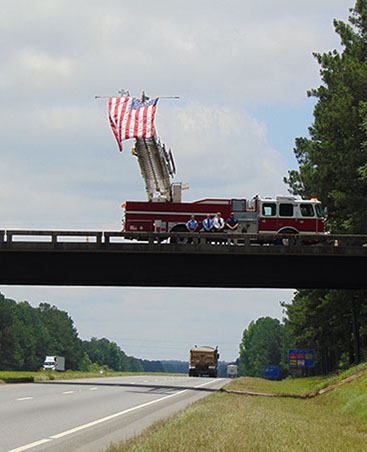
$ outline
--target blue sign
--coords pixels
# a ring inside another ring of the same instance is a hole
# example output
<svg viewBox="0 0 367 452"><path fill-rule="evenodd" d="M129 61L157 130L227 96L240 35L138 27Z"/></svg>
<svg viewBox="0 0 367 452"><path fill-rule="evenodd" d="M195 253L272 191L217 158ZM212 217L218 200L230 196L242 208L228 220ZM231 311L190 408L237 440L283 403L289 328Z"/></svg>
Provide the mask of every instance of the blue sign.
<svg viewBox="0 0 367 452"><path fill-rule="evenodd" d="M314 367L314 350L306 349L290 349L289 351L288 358L288 362L290 367Z"/></svg>
<svg viewBox="0 0 367 452"><path fill-rule="evenodd" d="M279 376L279 366L266 366L264 370L264 374L265 378L278 378Z"/></svg>

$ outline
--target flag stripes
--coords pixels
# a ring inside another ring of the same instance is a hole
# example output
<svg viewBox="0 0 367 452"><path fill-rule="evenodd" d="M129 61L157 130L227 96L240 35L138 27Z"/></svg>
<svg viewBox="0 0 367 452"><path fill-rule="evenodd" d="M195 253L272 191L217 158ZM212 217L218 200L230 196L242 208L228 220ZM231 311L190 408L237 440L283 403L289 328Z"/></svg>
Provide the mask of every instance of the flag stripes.
<svg viewBox="0 0 367 452"><path fill-rule="evenodd" d="M125 97L118 97L114 98L109 98L109 119L112 130L118 144L120 151L122 150L122 141L132 138L148 138L154 136L154 120L158 98L151 99L147 99L143 101L137 98Z"/></svg>

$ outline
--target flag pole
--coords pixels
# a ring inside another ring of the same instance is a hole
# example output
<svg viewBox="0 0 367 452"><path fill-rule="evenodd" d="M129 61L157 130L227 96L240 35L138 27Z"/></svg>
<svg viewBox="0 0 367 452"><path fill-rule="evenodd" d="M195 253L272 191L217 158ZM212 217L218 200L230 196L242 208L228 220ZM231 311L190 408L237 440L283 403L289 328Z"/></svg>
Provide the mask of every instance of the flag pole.
<svg viewBox="0 0 367 452"><path fill-rule="evenodd" d="M180 99L180 97L178 96L149 96L153 98L166 99ZM95 99L113 98L120 98L124 96L95 96ZM130 96L133 97L138 97L136 96Z"/></svg>
<svg viewBox="0 0 367 452"><path fill-rule="evenodd" d="M118 92L119 96L95 96L95 99L106 98L114 98L131 97L138 98L135 96L130 96L130 90L120 89ZM177 96L146 96L144 91L142 91L141 96L141 101L143 102L148 99L150 98L169 99L178 99L181 97Z"/></svg>

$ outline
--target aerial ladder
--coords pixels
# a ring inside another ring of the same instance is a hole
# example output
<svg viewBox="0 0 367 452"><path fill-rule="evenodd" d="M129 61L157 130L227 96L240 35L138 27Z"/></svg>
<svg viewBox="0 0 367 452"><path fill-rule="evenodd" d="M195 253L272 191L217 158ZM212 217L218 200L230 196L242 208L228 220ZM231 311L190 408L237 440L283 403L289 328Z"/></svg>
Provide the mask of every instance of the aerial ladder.
<svg viewBox="0 0 367 452"><path fill-rule="evenodd" d="M177 183L173 183L172 179L176 173L176 169L173 156L171 149L167 150L165 145L160 139L155 130L153 138L135 138L135 144L131 153L137 158L141 173L145 183L146 190L148 201L169 202L182 202L182 190L189 188L188 184ZM147 98L143 90L141 96L142 102Z"/></svg>
<svg viewBox="0 0 367 452"><path fill-rule="evenodd" d="M171 179L175 176L176 170L171 149L167 151L165 144L163 144L159 138L156 134L150 138L135 138L135 144L131 153L137 158L141 173L145 183L146 190L148 201L163 201L171 202L177 198L176 192L180 191L175 188L177 184L173 184Z"/></svg>
<svg viewBox="0 0 367 452"><path fill-rule="evenodd" d="M181 191L189 187L180 183L173 183L172 180L176 172L175 165L171 149L167 150L165 144L162 143L154 128L152 133L136 133L134 129L135 142L131 153L137 158L141 173L144 180L148 201L173 202L181 202ZM132 138L130 134L131 121L136 121L136 117L131 114L132 110L130 100L135 98L131 97L129 91L123 90L119 90L120 95L119 99L124 98L123 104L109 104L109 112L111 125L115 136L119 144L120 150L122 150L121 141L121 131L125 127L130 131L126 135L126 139ZM141 104L150 100L143 91L141 95ZM143 128L146 127L147 117L142 120ZM108 96L95 96L95 98L103 98ZM176 99L179 97L175 96L166 98ZM134 111L138 110L141 107L135 106ZM141 116L139 118L138 128L140 126ZM143 115L148 114L144 111ZM152 118L152 127L154 127L153 122Z"/></svg>

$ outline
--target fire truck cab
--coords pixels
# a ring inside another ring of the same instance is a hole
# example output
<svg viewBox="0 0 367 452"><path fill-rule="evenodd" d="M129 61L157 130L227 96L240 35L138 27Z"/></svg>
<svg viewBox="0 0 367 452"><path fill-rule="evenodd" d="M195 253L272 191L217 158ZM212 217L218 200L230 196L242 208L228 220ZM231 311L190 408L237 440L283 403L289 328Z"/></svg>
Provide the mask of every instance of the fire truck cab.
<svg viewBox="0 0 367 452"><path fill-rule="evenodd" d="M264 233L268 232L290 234L294 233L311 234L324 232L324 214L320 202L315 198L308 200L297 199L292 196L278 196L274 199L268 198L259 199L259 205L257 209L258 213L258 232Z"/></svg>

